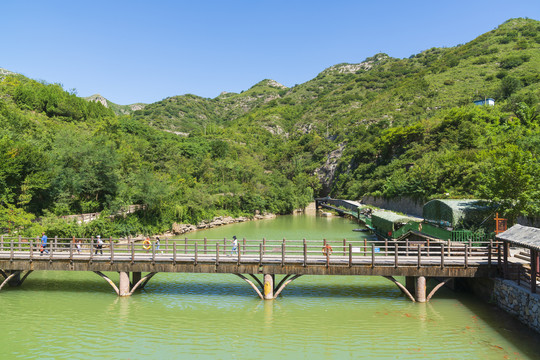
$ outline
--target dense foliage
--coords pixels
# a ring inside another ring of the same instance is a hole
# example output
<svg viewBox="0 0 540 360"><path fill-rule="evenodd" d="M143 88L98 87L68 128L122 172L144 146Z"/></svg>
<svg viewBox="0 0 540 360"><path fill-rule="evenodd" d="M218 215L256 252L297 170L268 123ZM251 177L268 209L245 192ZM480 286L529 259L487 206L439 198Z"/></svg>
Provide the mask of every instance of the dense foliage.
<svg viewBox="0 0 540 360"><path fill-rule="evenodd" d="M120 110L80 98L57 85L37 82L16 74L2 77L0 83L0 224L7 232L21 230L33 235L44 228L52 235L91 235L99 232L105 236L162 232L176 222L194 223L220 214L247 215L259 212L288 213L307 204L316 195L328 195L316 175L332 151L336 158L329 188L331 196L357 199L369 194L391 198L405 196L425 200L436 197L480 197L500 202L500 211L513 218L519 215L534 216L540 215L540 128L539 124L540 66L540 22L527 19L512 19L469 43L452 48L430 49L406 59L395 59L380 53L359 64L340 64L327 69L312 80L289 89L267 79L244 92L207 99L189 95L171 97L145 107L131 115L117 115ZM102 211L102 219L80 226L57 219L58 215ZM142 211L126 216L119 215L120 210L131 204L143 204ZM474 99L495 98L495 107L472 105Z"/></svg>

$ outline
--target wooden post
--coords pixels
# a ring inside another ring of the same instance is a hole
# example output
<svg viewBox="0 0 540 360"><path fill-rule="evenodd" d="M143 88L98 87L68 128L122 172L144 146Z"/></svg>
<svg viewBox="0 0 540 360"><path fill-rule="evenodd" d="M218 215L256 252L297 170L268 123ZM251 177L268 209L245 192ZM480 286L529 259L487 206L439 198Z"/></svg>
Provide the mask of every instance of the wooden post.
<svg viewBox="0 0 540 360"><path fill-rule="evenodd" d="M397 268L398 266L398 258L399 248L397 242L395 245L394 263L394 267Z"/></svg>
<svg viewBox="0 0 540 360"><path fill-rule="evenodd" d="M497 245L497 254L498 260L497 258L499 270L501 270L502 265L501 256L501 245L499 242Z"/></svg>
<svg viewBox="0 0 540 360"><path fill-rule="evenodd" d="M264 255L266 251L266 238L263 237L263 243L262 241L263 247L262 254Z"/></svg>
<svg viewBox="0 0 540 360"><path fill-rule="evenodd" d="M18 237L18 250L21 251L22 237L20 234Z"/></svg>
<svg viewBox="0 0 540 360"><path fill-rule="evenodd" d="M167 253L169 249L169 239L167 236L165 239L165 249Z"/></svg>
<svg viewBox="0 0 540 360"><path fill-rule="evenodd" d="M372 268L376 267L375 266L375 258L374 245L372 242L371 247L371 252Z"/></svg>
<svg viewBox="0 0 540 360"><path fill-rule="evenodd" d="M91 239L90 246L90 255L89 262L92 263L93 259L94 252L94 248L93 239Z"/></svg>
<svg viewBox="0 0 540 360"><path fill-rule="evenodd" d="M155 263L155 243L152 243L151 246L152 265L156 264Z"/></svg>
<svg viewBox="0 0 540 360"><path fill-rule="evenodd" d="M346 240L344 237L343 242L343 256L346 256Z"/></svg>
<svg viewBox="0 0 540 360"><path fill-rule="evenodd" d="M73 263L73 242L70 242L69 255L70 264L71 263Z"/></svg>
<svg viewBox="0 0 540 360"><path fill-rule="evenodd" d="M197 243L195 240L194 247L194 265L197 265L198 261L198 248Z"/></svg>
<svg viewBox="0 0 540 360"><path fill-rule="evenodd" d="M204 253L206 256L207 252L207 239L208 238L204 237Z"/></svg>
<svg viewBox="0 0 540 360"><path fill-rule="evenodd" d="M441 244L441 269L445 268L444 267L444 258L445 254L444 249L444 244Z"/></svg>
<svg viewBox="0 0 540 360"><path fill-rule="evenodd" d="M259 266L262 266L263 250L263 244L261 243L259 243Z"/></svg>
<svg viewBox="0 0 540 360"><path fill-rule="evenodd" d="M306 267L307 265L307 246L306 241L304 238L303 247L303 255L304 261L303 266Z"/></svg>
<svg viewBox="0 0 540 360"><path fill-rule="evenodd" d="M176 265L177 251L177 243L175 240L173 243L173 265Z"/></svg>
<svg viewBox="0 0 540 360"><path fill-rule="evenodd" d="M421 268L421 244L419 244L417 245L418 251L418 260L417 260L418 262L417 267L420 268Z"/></svg>
<svg viewBox="0 0 540 360"><path fill-rule="evenodd" d="M13 239L11 239L10 244L10 261L13 262L14 254L14 244Z"/></svg>
<svg viewBox="0 0 540 360"><path fill-rule="evenodd" d="M130 242L131 258L131 263L134 264L135 251L134 246L134 242L132 241Z"/></svg>
<svg viewBox="0 0 540 360"><path fill-rule="evenodd" d="M30 262L34 261L33 260L33 240L30 240Z"/></svg>
<svg viewBox="0 0 540 360"><path fill-rule="evenodd" d="M385 256L389 255L388 254L388 239L385 238Z"/></svg>
<svg viewBox="0 0 540 360"><path fill-rule="evenodd" d="M282 268L284 266L285 258L285 244L283 241L281 248L282 246L281 250L282 258L281 264Z"/></svg>
<svg viewBox="0 0 540 360"><path fill-rule="evenodd" d="M537 275L538 255L537 257L538 252L535 250L530 249L531 263L531 276L530 287L531 293L536 293L536 283Z"/></svg>
<svg viewBox="0 0 540 360"><path fill-rule="evenodd" d="M57 249L58 247L58 236L55 236L54 241L54 248Z"/></svg>
<svg viewBox="0 0 540 360"><path fill-rule="evenodd" d="M237 265L240 265L241 261L241 252L239 248L239 246L237 246ZM244 247L245 249L245 244Z"/></svg>
<svg viewBox="0 0 540 360"><path fill-rule="evenodd" d="M509 247L508 242L503 242L503 257L504 263L503 274L503 278L506 279L508 278L508 257Z"/></svg>
<svg viewBox="0 0 540 360"><path fill-rule="evenodd" d="M187 247L188 247L187 245L188 241L187 237L185 237L184 242L184 253L187 254Z"/></svg>
<svg viewBox="0 0 540 360"><path fill-rule="evenodd" d="M488 244L488 266L490 270L492 266L492 248L491 241L490 239L490 244Z"/></svg>
<svg viewBox="0 0 540 360"><path fill-rule="evenodd" d="M0 251L3 251L4 247L4 235L1 235L0 238Z"/></svg>
<svg viewBox="0 0 540 360"><path fill-rule="evenodd" d="M220 265L219 264L219 254L220 250L219 247L219 243L216 242L216 266Z"/></svg>
<svg viewBox="0 0 540 360"><path fill-rule="evenodd" d="M405 250L406 254L404 255L409 256L409 241L407 238L405 242L406 244L405 243L406 247L406 252Z"/></svg>
<svg viewBox="0 0 540 360"><path fill-rule="evenodd" d="M244 236L243 241L243 255L245 255L246 247L246 239Z"/></svg>
<svg viewBox="0 0 540 360"><path fill-rule="evenodd" d="M113 242L111 238L109 242L110 246L110 263L113 264L114 260L114 251Z"/></svg>
<svg viewBox="0 0 540 360"><path fill-rule="evenodd" d="M468 254L469 256L468 252L469 248L468 250L468 246L466 243L464 246L464 253L465 257L464 262L465 264L465 268L468 268Z"/></svg>
<svg viewBox="0 0 540 360"><path fill-rule="evenodd" d="M224 244L223 249L224 253L226 253L226 248L227 244L226 240L227 242L226 238L224 238L223 243Z"/></svg>
<svg viewBox="0 0 540 360"><path fill-rule="evenodd" d="M349 267L352 267L352 245L353 244L349 243Z"/></svg>
<svg viewBox="0 0 540 360"><path fill-rule="evenodd" d="M364 239L364 256L367 256L367 239Z"/></svg>

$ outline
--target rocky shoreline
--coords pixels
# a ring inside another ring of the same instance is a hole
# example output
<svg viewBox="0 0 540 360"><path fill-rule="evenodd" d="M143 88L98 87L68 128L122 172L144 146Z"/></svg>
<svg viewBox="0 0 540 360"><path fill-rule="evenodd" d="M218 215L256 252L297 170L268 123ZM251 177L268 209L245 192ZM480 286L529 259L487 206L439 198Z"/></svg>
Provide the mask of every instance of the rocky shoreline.
<svg viewBox="0 0 540 360"><path fill-rule="evenodd" d="M210 221L203 220L196 225L190 224L183 224L173 223L172 228L171 235L179 235L199 230L208 229L220 226L243 222L257 220L271 219L277 216L274 214L255 214L252 218L243 216L235 218L228 216L221 216L215 217Z"/></svg>

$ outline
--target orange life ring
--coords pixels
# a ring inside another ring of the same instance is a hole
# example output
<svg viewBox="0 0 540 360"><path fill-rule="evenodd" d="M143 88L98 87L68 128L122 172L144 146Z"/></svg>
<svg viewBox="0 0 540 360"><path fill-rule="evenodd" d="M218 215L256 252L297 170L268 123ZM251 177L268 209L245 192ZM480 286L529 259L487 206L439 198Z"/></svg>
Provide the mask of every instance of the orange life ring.
<svg viewBox="0 0 540 360"><path fill-rule="evenodd" d="M328 244L327 243L324 247L323 245L322 251L323 255L331 255L333 251L332 247Z"/></svg>
<svg viewBox="0 0 540 360"><path fill-rule="evenodd" d="M151 247L151 243L149 239L145 239L147 240L144 240L143 245L143 249L145 250L149 250Z"/></svg>

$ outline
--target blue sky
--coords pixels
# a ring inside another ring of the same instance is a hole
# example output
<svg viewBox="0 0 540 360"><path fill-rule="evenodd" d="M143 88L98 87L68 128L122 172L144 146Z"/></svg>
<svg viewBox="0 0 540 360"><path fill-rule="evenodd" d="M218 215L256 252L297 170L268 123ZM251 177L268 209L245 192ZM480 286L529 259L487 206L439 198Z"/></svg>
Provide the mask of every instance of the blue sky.
<svg viewBox="0 0 540 360"><path fill-rule="evenodd" d="M388 1L382 0L360 1L335 0L329 1L260 0L196 1L121 1L5 0L0 3L0 67L23 74L31 78L62 84L65 89L76 89L80 97L99 93L115 103L155 102L167 97L189 93L213 98L223 91L239 92L266 78L273 79L287 86L293 86L310 80L327 67L343 62L357 63L381 51L394 57L403 58L432 47L450 47L470 41L479 35L495 28L509 18L526 17L540 20L540 0L492 1Z"/></svg>

